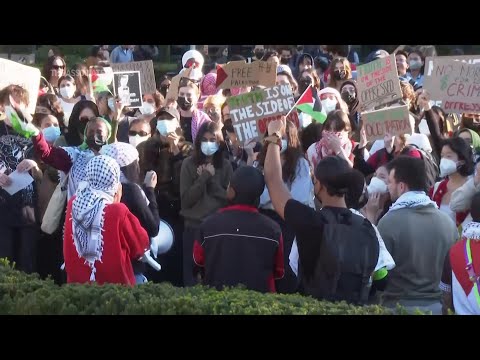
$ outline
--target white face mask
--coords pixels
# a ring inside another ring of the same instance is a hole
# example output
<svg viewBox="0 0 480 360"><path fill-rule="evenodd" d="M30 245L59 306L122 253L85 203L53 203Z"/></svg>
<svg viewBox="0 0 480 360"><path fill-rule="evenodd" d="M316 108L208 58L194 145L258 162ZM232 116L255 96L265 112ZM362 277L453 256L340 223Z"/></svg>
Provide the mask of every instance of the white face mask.
<svg viewBox="0 0 480 360"><path fill-rule="evenodd" d="M206 156L211 156L217 152L219 148L219 147L218 143L214 142L202 142L201 145L201 149L202 153Z"/></svg>
<svg viewBox="0 0 480 360"><path fill-rule="evenodd" d="M440 167L439 165L440 171L440 175L441 177L445 177L454 173L457 171L457 163L452 160L444 158L442 158L440 162Z"/></svg>
<svg viewBox="0 0 480 360"><path fill-rule="evenodd" d="M369 185L367 186L367 190L368 194L378 193L380 194L384 194L388 192L388 188L386 183L382 180L377 177L372 177L372 178Z"/></svg>
<svg viewBox="0 0 480 360"><path fill-rule="evenodd" d="M132 146L136 147L140 144L148 140L149 136L143 136L143 137L139 135L134 135L136 136L129 136L129 142Z"/></svg>
<svg viewBox="0 0 480 360"><path fill-rule="evenodd" d="M332 99L327 98L327 99L321 101L322 106L323 110L324 108L327 115L328 114L336 109L337 103L337 101Z"/></svg>
<svg viewBox="0 0 480 360"><path fill-rule="evenodd" d="M156 109L155 108L151 103L145 102L144 102L142 107L139 109L142 114L149 115L154 114Z"/></svg>
<svg viewBox="0 0 480 360"><path fill-rule="evenodd" d="M115 99L113 98L109 98L107 102L109 108L112 112L115 111Z"/></svg>
<svg viewBox="0 0 480 360"><path fill-rule="evenodd" d="M69 85L68 86L62 87L60 89L60 94L63 98L67 99L71 99L74 95L75 93L75 89L73 86Z"/></svg>

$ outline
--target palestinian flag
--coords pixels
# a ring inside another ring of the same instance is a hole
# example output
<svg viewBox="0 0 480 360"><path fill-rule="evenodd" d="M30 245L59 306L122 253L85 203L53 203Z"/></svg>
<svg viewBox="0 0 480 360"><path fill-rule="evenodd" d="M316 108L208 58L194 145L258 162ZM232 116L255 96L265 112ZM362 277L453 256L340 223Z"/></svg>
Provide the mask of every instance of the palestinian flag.
<svg viewBox="0 0 480 360"><path fill-rule="evenodd" d="M326 119L326 115L322 111L321 104L316 91L313 86L309 86L305 91L300 97L294 106L297 109L306 114L311 116L314 120L323 124Z"/></svg>
<svg viewBox="0 0 480 360"><path fill-rule="evenodd" d="M90 77L91 75L92 88L94 93L105 92L105 91L111 93L111 92L106 83L101 80L98 75L96 70L93 67L90 69L91 73Z"/></svg>

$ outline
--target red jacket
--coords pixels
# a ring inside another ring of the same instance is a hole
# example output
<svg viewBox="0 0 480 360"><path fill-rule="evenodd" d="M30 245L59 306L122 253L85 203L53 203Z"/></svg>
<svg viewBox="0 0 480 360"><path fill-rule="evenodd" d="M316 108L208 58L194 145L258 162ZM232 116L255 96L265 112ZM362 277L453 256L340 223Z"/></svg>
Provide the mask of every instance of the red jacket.
<svg viewBox="0 0 480 360"><path fill-rule="evenodd" d="M447 186L449 179L444 179L446 180L441 181L434 195L433 193L434 187L431 188L429 192L429 196L432 200L436 202L437 206L440 208L442 201L443 197L447 191L448 191ZM468 216L469 212L465 212L456 212L456 225L457 227L461 225L467 216Z"/></svg>
<svg viewBox="0 0 480 360"><path fill-rule="evenodd" d="M132 260L138 260L145 252L149 247L149 238L146 231L143 229L138 220L128 209L123 203L115 203L106 206L105 211L103 238L103 252L101 260L95 262L96 271L95 275L97 284L111 283L135 286L135 278L132 266ZM74 243L72 231L72 203L75 198L75 196L68 202L67 209L64 236L64 257L68 283L88 283L90 279L91 270L83 258L79 257Z"/></svg>

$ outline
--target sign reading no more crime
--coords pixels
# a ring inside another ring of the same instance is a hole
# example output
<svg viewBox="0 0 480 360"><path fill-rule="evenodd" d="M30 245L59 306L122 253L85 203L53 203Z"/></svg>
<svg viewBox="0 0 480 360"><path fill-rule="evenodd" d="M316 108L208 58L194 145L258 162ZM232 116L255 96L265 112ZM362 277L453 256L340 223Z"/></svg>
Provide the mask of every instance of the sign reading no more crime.
<svg viewBox="0 0 480 360"><path fill-rule="evenodd" d="M289 85L281 85L255 91L231 97L227 100L234 129L239 141L242 145L253 139L259 140L262 139L267 131L269 122L280 119L282 115L288 114L295 104L294 96ZM298 116L296 125L298 126Z"/></svg>

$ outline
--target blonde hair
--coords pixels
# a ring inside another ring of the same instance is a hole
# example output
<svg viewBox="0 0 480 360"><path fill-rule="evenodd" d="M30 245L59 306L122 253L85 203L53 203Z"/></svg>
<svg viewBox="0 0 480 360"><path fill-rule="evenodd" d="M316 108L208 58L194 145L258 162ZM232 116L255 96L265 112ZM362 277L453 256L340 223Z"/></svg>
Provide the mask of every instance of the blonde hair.
<svg viewBox="0 0 480 360"><path fill-rule="evenodd" d="M224 96L220 95L209 95L205 100L203 104L203 107L212 106L220 108L223 106L226 100L226 99Z"/></svg>

